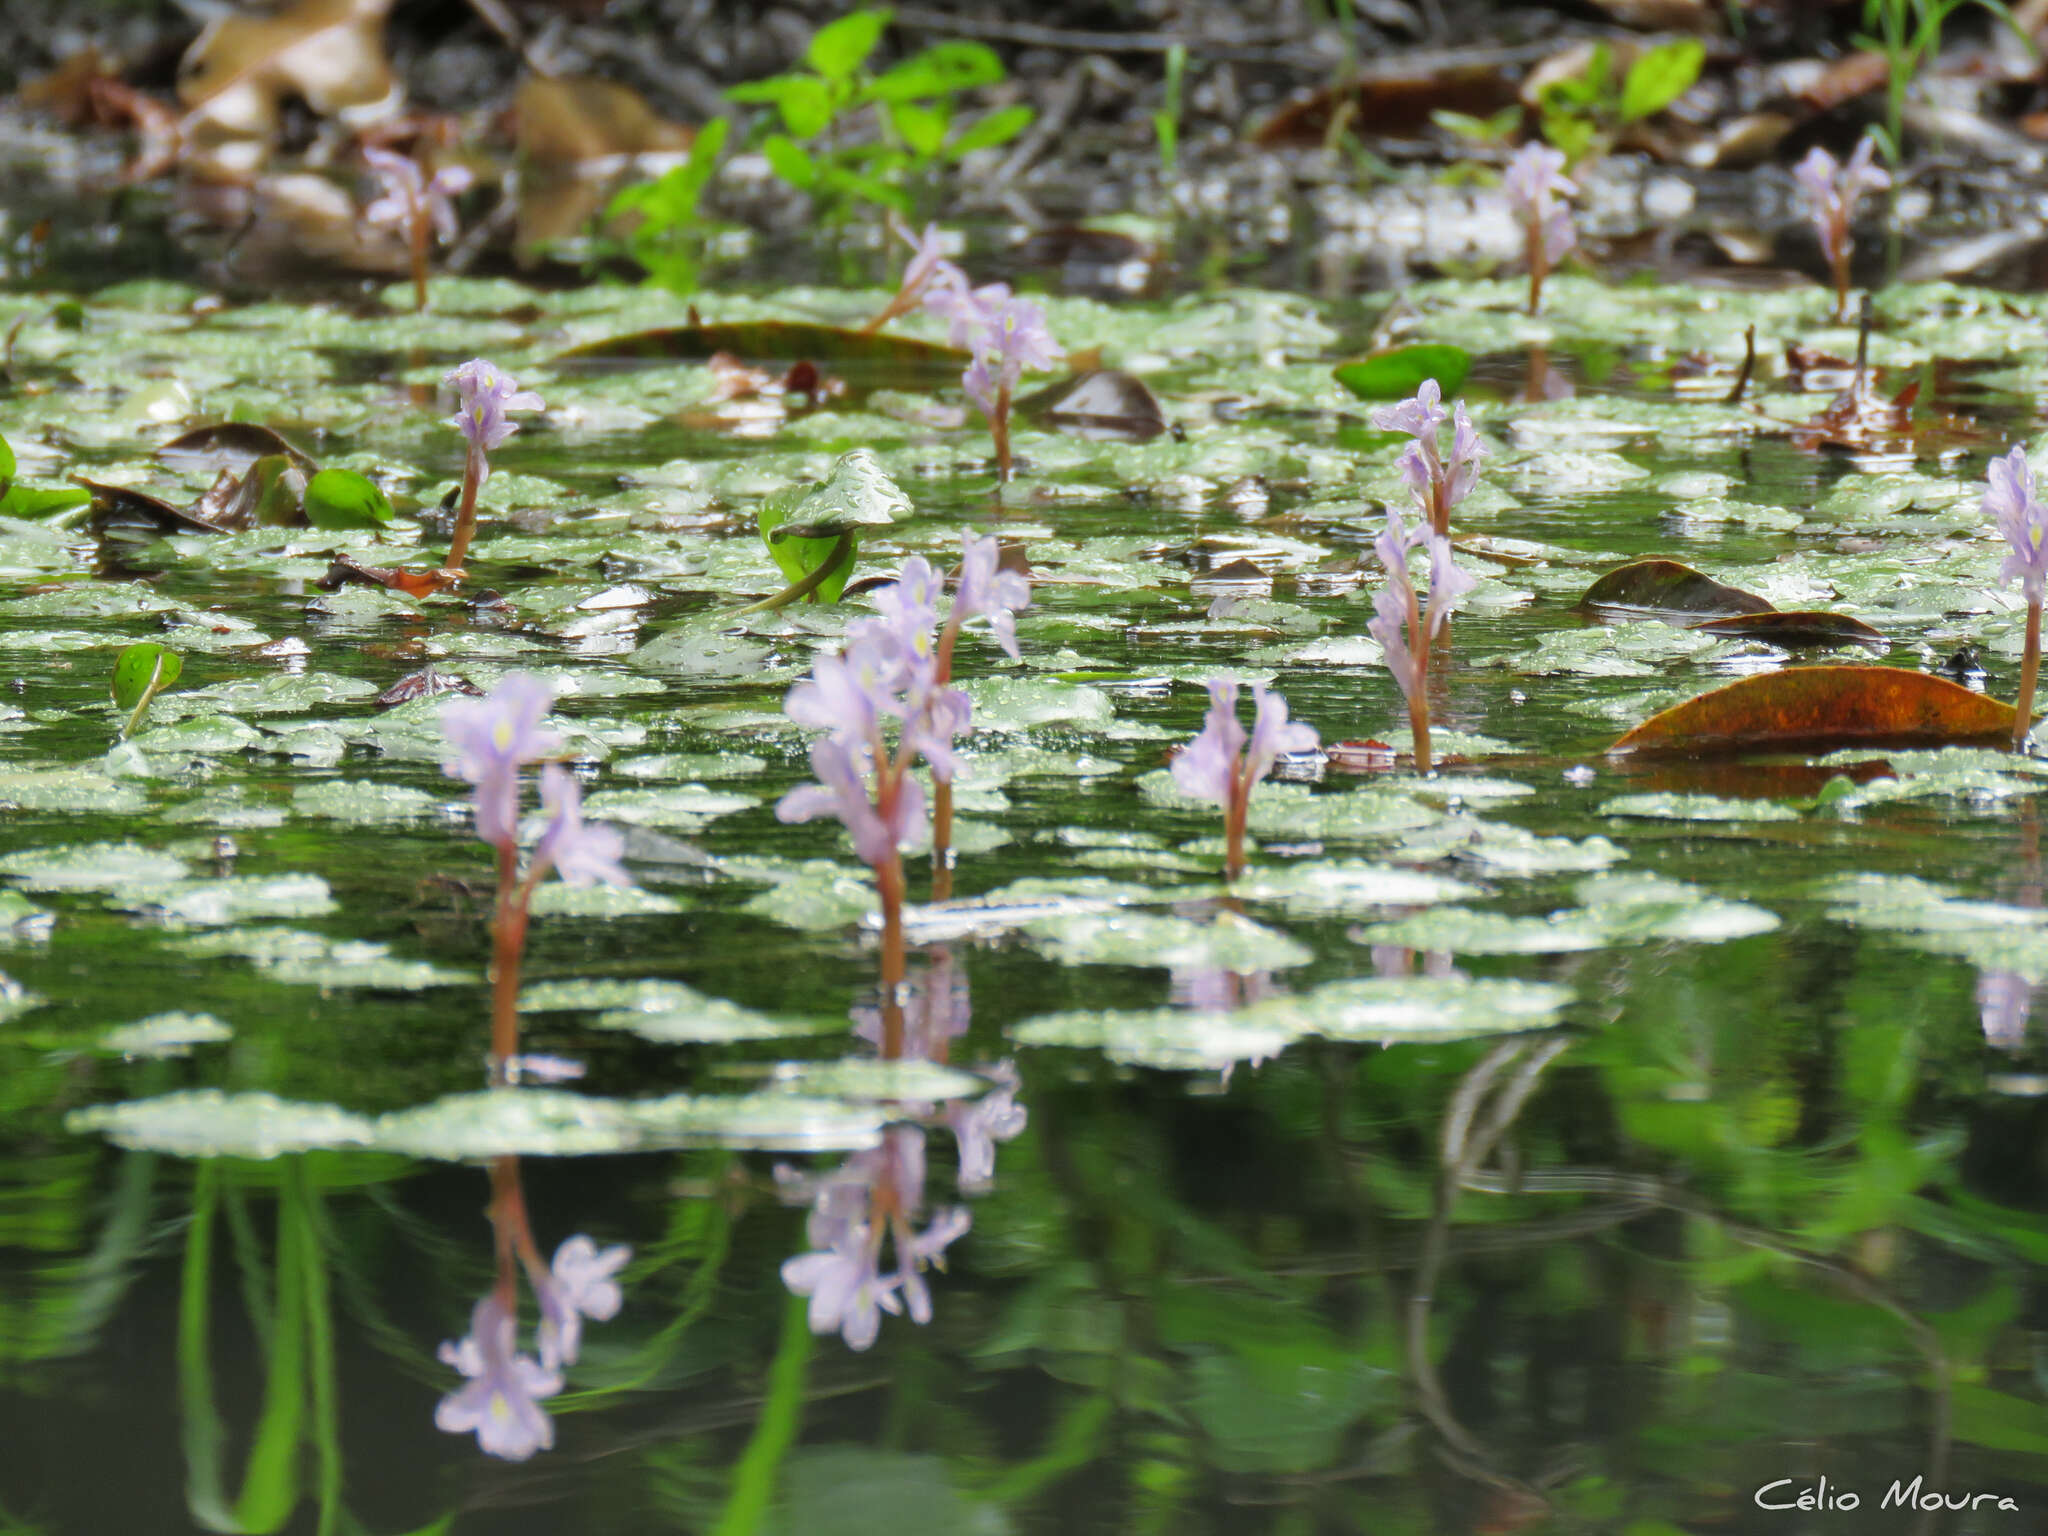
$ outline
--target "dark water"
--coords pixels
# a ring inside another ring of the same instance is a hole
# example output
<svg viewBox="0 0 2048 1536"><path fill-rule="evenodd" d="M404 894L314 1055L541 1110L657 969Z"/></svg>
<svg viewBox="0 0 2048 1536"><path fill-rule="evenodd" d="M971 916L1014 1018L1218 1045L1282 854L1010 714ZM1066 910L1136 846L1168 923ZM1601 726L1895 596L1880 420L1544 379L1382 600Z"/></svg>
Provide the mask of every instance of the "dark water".
<svg viewBox="0 0 2048 1536"><path fill-rule="evenodd" d="M1887 930L1831 919L1813 884L1870 871L1936 881L1971 900L2038 904L2041 845L2031 796L1904 801L1780 822L1623 821L1597 814L1618 793L1703 789L1720 795L1812 795L1827 772L1607 761L1623 720L1568 707L1735 675L1660 657L1643 675L1550 675L1517 657L1585 622L1570 611L1572 580L1474 609L1457 628L1442 722L1512 753L1448 771L1512 779L1534 793L1467 809L1548 837L1607 837L1627 851L1611 874L1659 875L1777 914L1776 930L1723 942L1615 941L1580 953L1376 952L1358 931L1391 912L1244 904L1311 957L1231 987L1305 994L1326 982L1412 968L1561 985L1570 997L1553 1029L1382 1045L1307 1036L1265 1059L1161 1071L1104 1052L1017 1044L1023 1021L1060 1010L1155 1008L1219 983L1158 965L1063 964L1015 933L918 947L915 965L952 966L972 1008L951 1062L1014 1063L1026 1124L996 1145L987 1188L957 1191L960 1158L941 1111L898 1106L924 1139L922 1226L948 1209L972 1223L928 1276L932 1318L882 1318L878 1341L850 1350L835 1329L813 1337L782 1264L808 1249L804 1208L778 1170L824 1176L847 1155L747 1148L524 1158L514 1178L543 1254L574 1232L632 1246L618 1316L586 1324L582 1355L548 1401L556 1444L529 1461L487 1459L473 1436L434 1428L459 1379L436 1347L461 1335L493 1276L492 1173L481 1163L317 1150L265 1161L125 1150L66 1127L67 1111L183 1089L268 1093L368 1115L480 1086L486 1012L480 982L420 989L278 980L244 960L193 955L203 931L112 907L94 892L33 893L55 924L0 955L7 975L48 1002L0 1023L0 1530L405 1532L2039 1531L2048 1508L2048 1253L2039 1027L1988 1042L1978 967ZM1214 887L1171 864L1085 865L1060 829L1154 833L1161 852L1214 832L1139 795L1204 700L1143 681L1316 636L1132 627L1202 616L1189 576L1249 545L1282 549L1277 596L1353 637L1368 604L1293 586L1366 547L1372 521L1337 513L1310 472L1273 474L1261 522L1219 500L1226 475L1183 506L1161 476L1067 462L990 502L985 475L908 480L919 515L870 552L938 554L962 525L1023 538L1041 577L1107 537L1160 590L1042 583L1022 628L1026 650L1108 683L1121 735L1072 718L1011 733L1003 742L1107 760L1079 778L1025 771L1004 785L1006 845L968 855L961 895L1031 877L1105 875L1171 889L1157 910L1208 920ZM195 877L317 872L335 909L241 923L365 941L479 974L488 957L486 855L429 753L294 759L273 745L195 749L126 811L13 809L0 822L0 852L131 839L185 858ZM695 829L661 828L720 858L846 858L818 829L778 824L773 799L803 777L803 741L739 711L774 712L791 676L683 677L530 616L510 633L533 649L491 656L490 618L445 604L418 618L313 608L285 556L226 575L197 544L147 544L121 558L144 590L301 639L312 671L380 686L450 641L511 664L629 680L648 691L563 700L569 721L630 726L612 756L743 751L766 765L716 784L760 803ZM537 918L527 979L665 978L775 1014L830 1021L864 1005L874 950L851 921L796 928L745 908L764 888L689 864L628 856L678 910L605 919ZM636 574L712 535L580 522L620 480L679 458L714 464L779 445L659 425L574 446L516 439L500 467L568 486L559 552L494 557L487 528L475 584L532 591L642 579L641 643L728 599L699 580ZM1691 557L1716 574L1818 551L1848 568L1840 536L1684 520L1696 495L1516 487L1517 510L1473 519L1477 532L1623 556ZM536 1016L525 1047L580 1060L593 1099L736 1092L779 1064L872 1054L845 1026L814 1038L659 1046L562 1011ZM103 648L5 641L8 767L98 763L108 746ZM1627 441L1618 448L1656 476L1679 469L1729 477L1729 496L1809 509L1857 466L1765 441ZM1393 734L1399 699L1381 667L1274 662L1294 712L1331 741ZM387 415L332 442L451 472L455 453L403 406L396 371L356 353ZM353 825L306 813L293 792L333 778L426 791L431 815ZM170 1010L218 1016L234 1037L185 1058L122 1060L104 1030ZM1469 905L1515 917L1571 907L1584 870L1520 877L1458 866ZM1388 457L1354 419L1257 409L1244 430L1272 429L1302 448ZM147 615L0 615L0 630L146 638L164 623ZM1939 660L1982 618L1887 622L1894 665ZM1970 1514L1880 1508L1894 1482L2011 1499ZM1261 865L1386 857L1385 842L1274 840ZM376 717L367 698L247 716L259 728ZM185 688L277 670L229 651L190 655ZM1624 347L1609 384L1651 399L1656 358ZM2026 410L2011 393L1968 404L2023 441ZM180 807L236 803L288 813L258 826ZM805 634L770 631L779 659L801 667ZM2010 696L2012 660L1989 652L1991 691Z"/></svg>

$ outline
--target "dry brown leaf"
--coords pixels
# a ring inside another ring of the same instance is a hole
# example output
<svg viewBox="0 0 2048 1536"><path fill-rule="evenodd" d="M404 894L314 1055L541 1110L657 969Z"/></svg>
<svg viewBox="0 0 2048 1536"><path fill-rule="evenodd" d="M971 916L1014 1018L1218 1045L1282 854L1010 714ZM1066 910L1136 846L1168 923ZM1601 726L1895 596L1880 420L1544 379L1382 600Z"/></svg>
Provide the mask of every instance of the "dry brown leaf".
<svg viewBox="0 0 2048 1536"><path fill-rule="evenodd" d="M568 76L549 78L531 75L520 84L515 98L516 144L521 157L539 164L561 165L611 157L688 150L696 130L658 116L630 87L594 77Z"/></svg>
<svg viewBox="0 0 2048 1536"><path fill-rule="evenodd" d="M244 173L257 167L278 127L280 103L286 96L298 96L316 113L358 128L396 114L402 102L402 89L388 62L383 43L384 22L393 0L300 0L274 16L227 15L208 25L187 51L179 66L178 93L187 110L185 126L188 138L220 169Z"/></svg>

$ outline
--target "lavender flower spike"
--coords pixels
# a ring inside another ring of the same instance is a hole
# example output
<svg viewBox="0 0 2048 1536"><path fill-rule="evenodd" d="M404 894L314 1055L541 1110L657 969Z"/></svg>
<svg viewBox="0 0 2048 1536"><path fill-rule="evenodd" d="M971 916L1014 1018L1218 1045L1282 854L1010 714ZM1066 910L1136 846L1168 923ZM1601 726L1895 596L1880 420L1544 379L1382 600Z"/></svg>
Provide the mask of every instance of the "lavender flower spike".
<svg viewBox="0 0 2048 1536"><path fill-rule="evenodd" d="M461 432L475 454L482 455L502 445L518 428L505 414L510 411L537 411L545 408L545 401L534 391L520 389L515 378L492 364L477 358L460 366L444 376L444 384L456 391L459 409L447 422Z"/></svg>
<svg viewBox="0 0 2048 1536"><path fill-rule="evenodd" d="M2023 448L2015 447L2005 457L1991 461L1988 471L1988 486L1981 504L2007 541L2010 551L1999 573L2000 583L2019 582L2029 604L2041 603L2048 592L2048 510L2037 494L2035 478Z"/></svg>
<svg viewBox="0 0 2048 1536"><path fill-rule="evenodd" d="M1890 174L1873 164L1876 144L1872 137L1863 137L1846 163L1838 162L1825 148L1815 145L1792 172L1807 202L1809 213L1831 271L1837 297L1836 320L1846 319L1850 277L1849 264L1853 250L1852 226L1857 203L1866 192L1885 190L1892 185Z"/></svg>
<svg viewBox="0 0 2048 1536"><path fill-rule="evenodd" d="M962 560L948 625L955 626L977 617L988 617L991 633L1012 661L1021 658L1015 632L1014 611L1028 606L1031 600L1030 582L1025 576L1000 568L1001 551L998 539L992 536L977 538L970 533L962 533Z"/></svg>
<svg viewBox="0 0 2048 1536"><path fill-rule="evenodd" d="M1172 759L1171 773L1182 794L1215 803L1228 814L1235 798L1237 769L1246 738L1235 712L1240 685L1235 677L1225 675L1212 679L1207 686L1211 702L1201 732Z"/></svg>
<svg viewBox="0 0 2048 1536"><path fill-rule="evenodd" d="M916 780L906 777L898 783L894 805L887 816L871 801L868 778L854 752L842 741L827 737L812 744L810 757L819 782L794 788L777 804L777 818L786 823L806 822L822 815L835 816L846 825L861 861L878 868L892 858L924 813L922 790Z"/></svg>
<svg viewBox="0 0 2048 1536"><path fill-rule="evenodd" d="M561 750L561 738L541 725L554 699L554 688L536 675L521 672L508 675L484 698L459 698L443 708L440 715L442 730L457 756L444 764L444 772L475 785L474 802L478 837L495 847L508 847L516 841L519 768Z"/></svg>
<svg viewBox="0 0 2048 1536"><path fill-rule="evenodd" d="M492 1292L478 1301L473 1311L471 1333L458 1342L441 1344L439 1358L468 1378L466 1384L441 1399L435 1414L436 1427L448 1433L476 1432L481 1450L503 1459L519 1461L554 1444L552 1422L537 1401L561 1390L561 1375L516 1352L516 1317Z"/></svg>
<svg viewBox="0 0 2048 1536"><path fill-rule="evenodd" d="M1562 200L1576 194L1578 186L1563 174L1566 158L1561 151L1533 141L1523 146L1512 158L1503 179L1503 189L1524 232L1525 260L1530 277L1529 315L1539 311L1542 284L1546 275L1577 243L1569 206Z"/></svg>
<svg viewBox="0 0 2048 1536"><path fill-rule="evenodd" d="M809 1297L808 1322L813 1334L840 1332L849 1348L859 1352L871 1347L879 1333L881 1312L900 1313L901 1304L896 1295L898 1277L881 1277L878 1267L880 1240L865 1220L847 1222L829 1247L790 1258L780 1267L783 1282L793 1294Z"/></svg>
<svg viewBox="0 0 2048 1536"><path fill-rule="evenodd" d="M444 243L454 240L460 226L451 199L470 188L475 179L465 166L448 166L438 169L431 179L424 177L418 163L407 156L372 146L363 149L364 159L382 183L382 195L362 209L362 217L370 226L395 228L410 235L414 218L427 219L437 237Z"/></svg>
<svg viewBox="0 0 2048 1536"><path fill-rule="evenodd" d="M536 1337L541 1365L555 1371L565 1364L574 1364L579 1355L582 1318L605 1322L618 1314L624 1297L615 1275L631 1258L632 1248L620 1244L602 1250L586 1235L578 1234L564 1241L556 1252L548 1275L535 1284L542 1316Z"/></svg>
<svg viewBox="0 0 2048 1536"><path fill-rule="evenodd" d="M572 772L558 764L547 764L541 774L541 805L548 819L533 853L533 869L540 872L552 866L564 883L576 888L601 882L620 888L634 883L620 861L624 848L624 835L609 825L586 825L581 818L581 787Z"/></svg>
<svg viewBox="0 0 2048 1536"><path fill-rule="evenodd" d="M1409 401L1373 411L1369 418L1375 429L1410 433L1415 439L1397 461L1399 470L1429 528L1448 534L1450 513L1476 485L1480 461L1488 454L1461 401L1449 417L1454 427L1451 457L1447 465L1440 453L1438 431L1447 418L1441 406L1441 388L1435 379L1426 379Z"/></svg>
<svg viewBox="0 0 2048 1536"><path fill-rule="evenodd" d="M1315 728L1303 722L1290 722L1288 705L1281 695L1255 683L1252 689L1255 706L1255 721L1247 746L1244 778L1247 788L1265 779L1279 757L1316 750L1320 737Z"/></svg>

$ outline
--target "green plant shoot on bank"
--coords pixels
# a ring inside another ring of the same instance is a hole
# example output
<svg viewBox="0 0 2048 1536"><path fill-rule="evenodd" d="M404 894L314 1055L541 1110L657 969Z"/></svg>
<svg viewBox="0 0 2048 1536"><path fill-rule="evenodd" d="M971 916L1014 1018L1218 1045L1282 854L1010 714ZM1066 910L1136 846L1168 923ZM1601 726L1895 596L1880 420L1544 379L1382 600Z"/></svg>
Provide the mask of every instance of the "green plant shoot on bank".
<svg viewBox="0 0 2048 1536"><path fill-rule="evenodd" d="M1901 163L1904 103L1910 87L1929 58L1939 55L1943 30L1949 17L1966 5L1977 4L2012 28L2024 44L2032 45L2001 0L1863 0L1862 23L1866 34L1854 39L1857 46L1882 54L1887 62L1886 113L1882 129L1874 129L1889 161L1896 167Z"/></svg>
<svg viewBox="0 0 2048 1536"><path fill-rule="evenodd" d="M635 220L624 240L624 251L645 270L647 283L680 295L696 291L706 242L720 226L702 215L700 204L730 133L730 119L716 117L699 128L686 159L656 179L624 188L612 200L605 210L605 222Z"/></svg>
<svg viewBox="0 0 2048 1536"><path fill-rule="evenodd" d="M744 83L725 92L730 101L774 107L783 131L768 133L759 145L776 175L836 215L863 201L910 216L913 202L902 181L1015 138L1033 121L1033 110L1024 104L1000 108L968 121L956 117L955 98L964 91L1001 82L1006 74L998 55L983 44L957 40L934 44L875 76L866 67L893 15L888 9L860 10L818 29L805 52L807 70ZM872 107L876 137L855 142L849 134L853 118Z"/></svg>

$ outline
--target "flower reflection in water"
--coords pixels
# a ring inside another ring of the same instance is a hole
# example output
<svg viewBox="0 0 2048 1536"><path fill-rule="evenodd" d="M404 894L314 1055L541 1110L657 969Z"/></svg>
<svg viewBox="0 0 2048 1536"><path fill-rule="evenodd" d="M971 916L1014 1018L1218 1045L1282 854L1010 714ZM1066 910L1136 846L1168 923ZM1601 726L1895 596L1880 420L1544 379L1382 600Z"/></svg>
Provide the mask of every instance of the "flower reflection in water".
<svg viewBox="0 0 2048 1536"><path fill-rule="evenodd" d="M809 1298L808 1323L815 1334L838 1332L852 1350L866 1350L877 1340L883 1312L926 1324L933 1314L925 1269L944 1269L946 1250L971 1227L971 1214L962 1206L937 1207L926 1221L926 1123L947 1125L958 1143L958 1189L981 1193L993 1183L996 1144L1022 1135L1029 1113L1017 1100L1022 1079L1007 1059L983 1071L995 1086L978 1098L944 1104L898 1103L905 1122L888 1128L879 1147L854 1154L832 1172L813 1177L779 1165L775 1175L786 1199L810 1206L805 1235L810 1248L781 1265L782 1280L792 1293ZM970 1027L971 1005L966 978L949 951L936 948L926 972L905 983L900 1010L903 1058L946 1064L954 1041ZM880 1051L890 1036L881 1006L853 1009L854 1034ZM890 1243L893 1270L883 1272L884 1238Z"/></svg>
<svg viewBox="0 0 2048 1536"><path fill-rule="evenodd" d="M1975 993L1986 1044L2005 1050L2017 1050L2024 1044L2034 988L2025 976L2009 970L1988 970L1980 973Z"/></svg>
<svg viewBox="0 0 2048 1536"><path fill-rule="evenodd" d="M632 1255L624 1244L602 1249L589 1237L578 1233L559 1245L551 1265L544 1263L530 1229L516 1157L494 1159L491 1170L493 1197L490 1210L498 1271L492 1290L476 1302L468 1335L440 1346L438 1357L468 1380L439 1401L434 1419L438 1428L449 1433L475 1433L485 1454L521 1461L554 1444L553 1424L539 1401L558 1392L564 1384L562 1369L579 1358L583 1318L604 1322L617 1314L624 1299L616 1275ZM518 1272L523 1266L541 1311L534 1345L539 1358L518 1352Z"/></svg>

